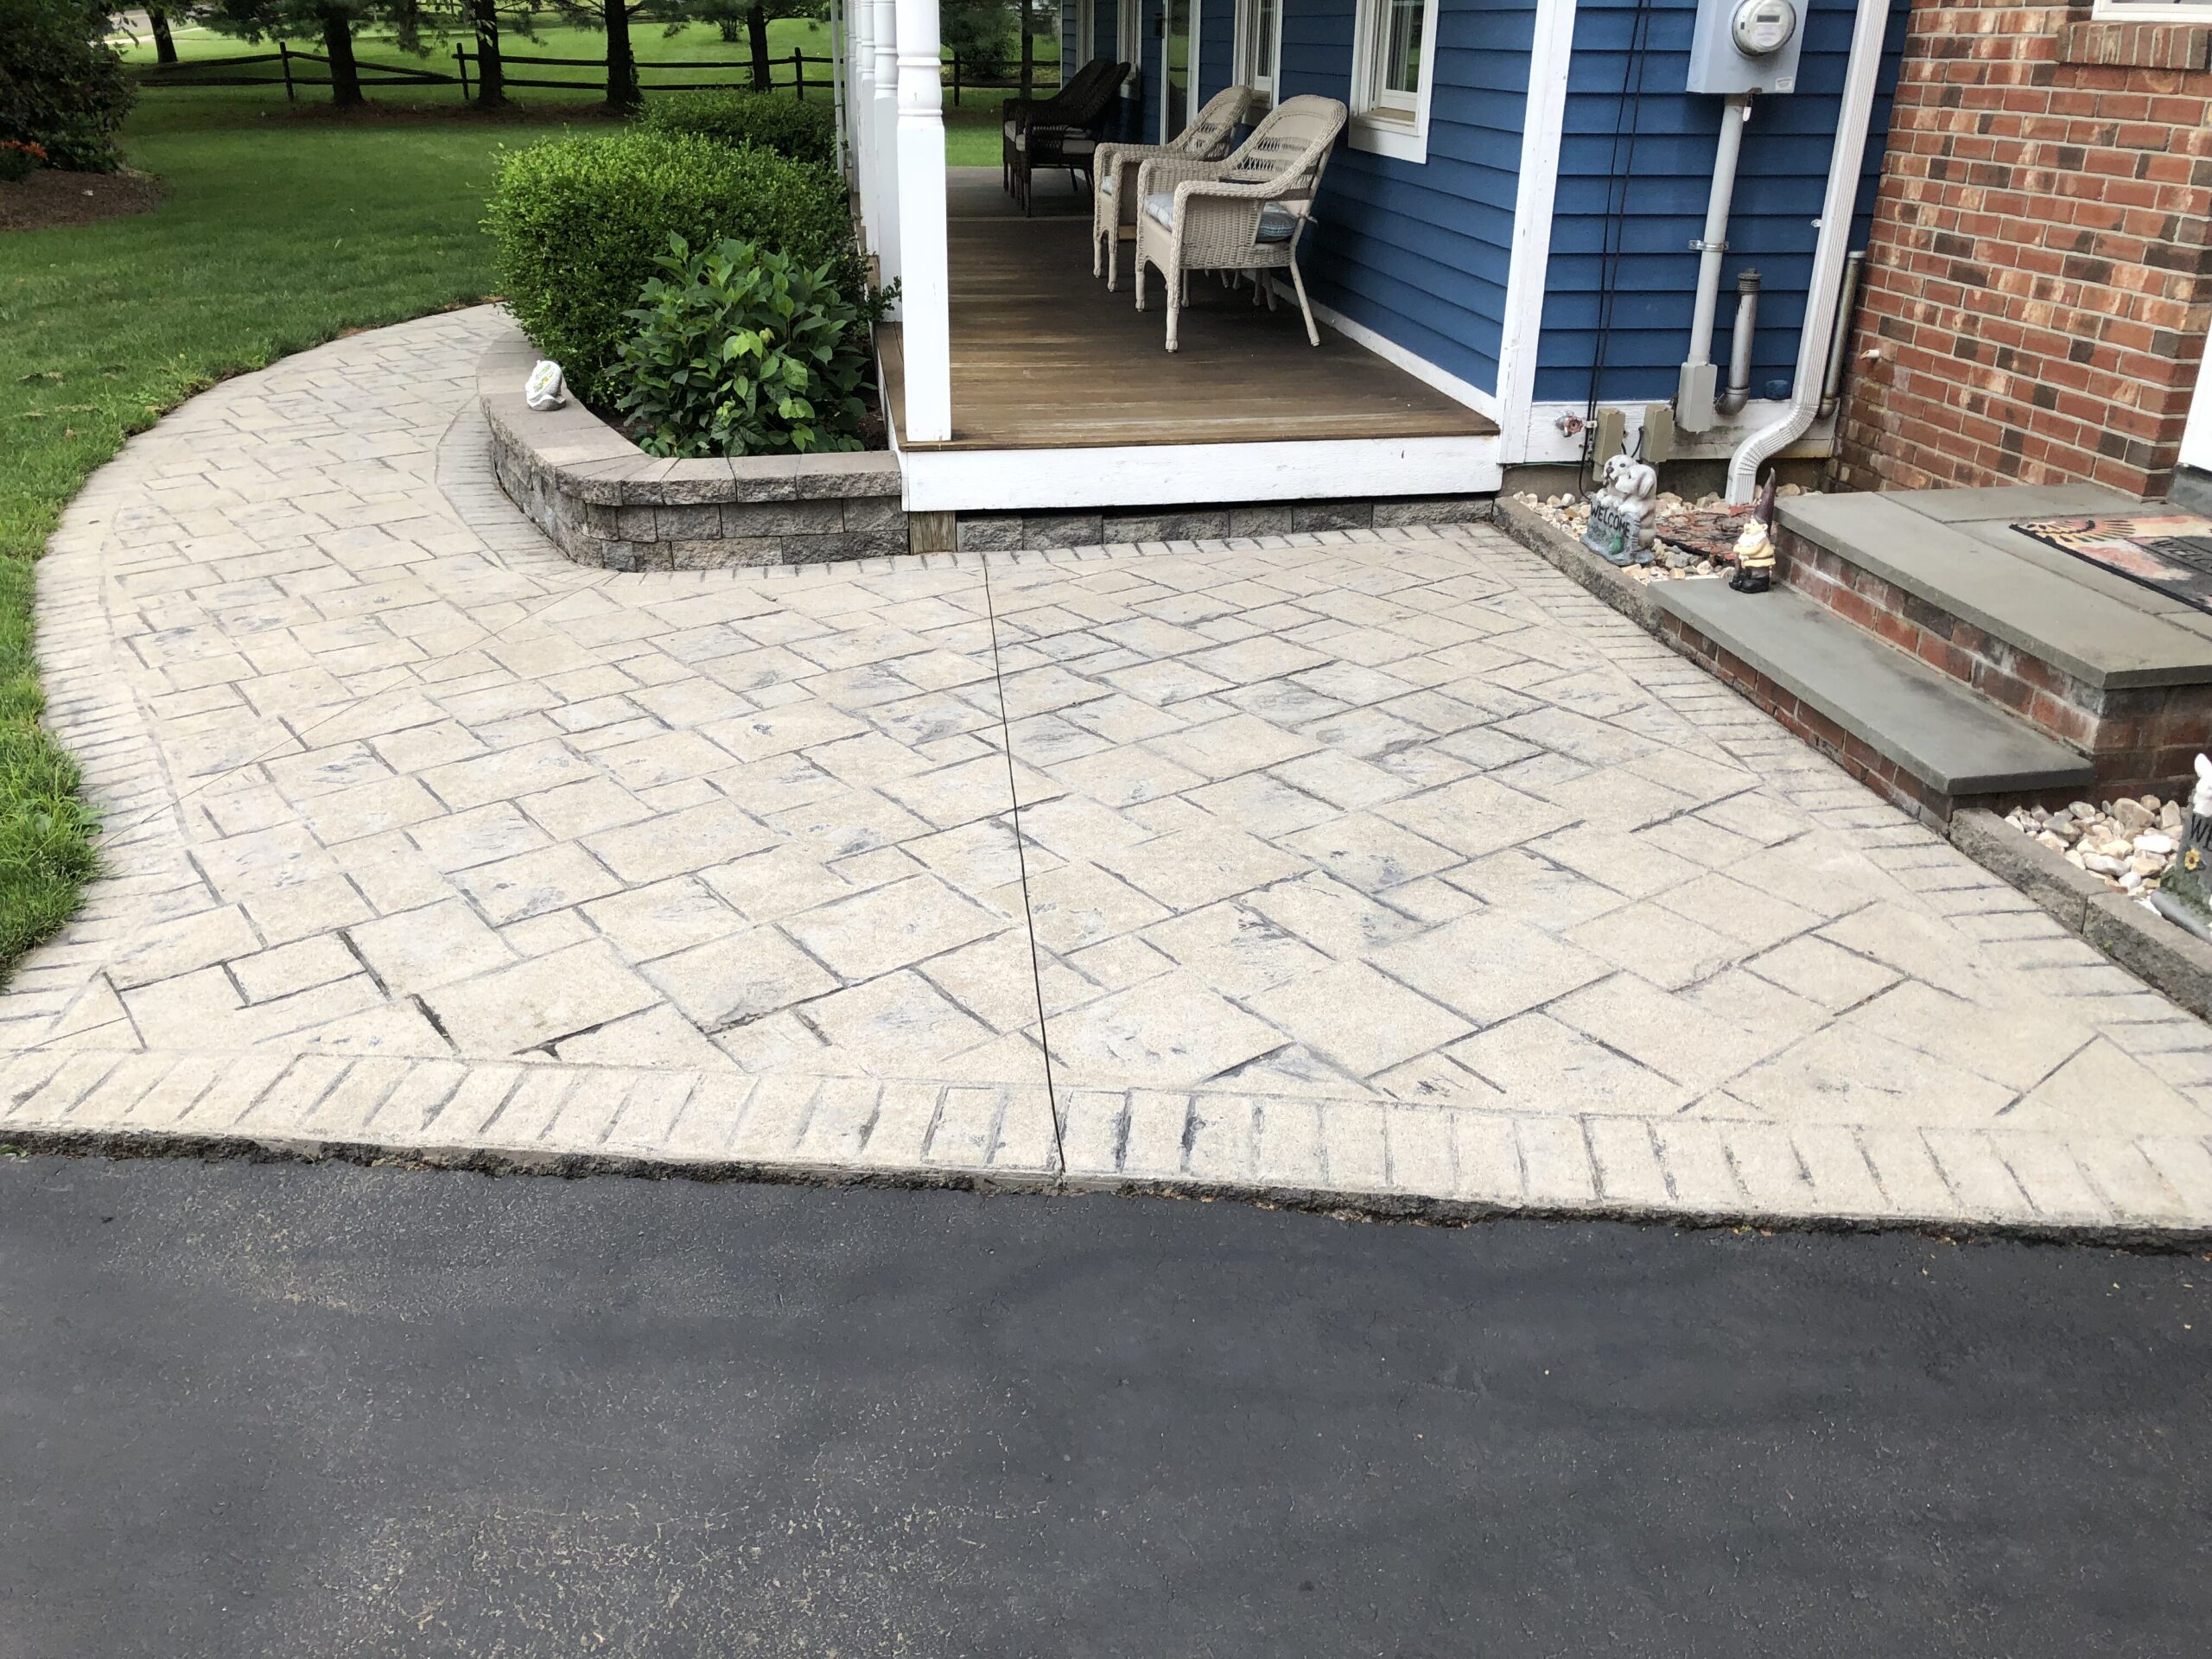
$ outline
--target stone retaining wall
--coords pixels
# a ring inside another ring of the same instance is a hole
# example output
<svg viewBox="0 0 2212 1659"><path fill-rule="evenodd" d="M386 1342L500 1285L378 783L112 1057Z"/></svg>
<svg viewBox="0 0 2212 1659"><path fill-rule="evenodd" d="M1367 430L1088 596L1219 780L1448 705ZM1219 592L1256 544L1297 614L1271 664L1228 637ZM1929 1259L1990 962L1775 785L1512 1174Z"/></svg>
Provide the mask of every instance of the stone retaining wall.
<svg viewBox="0 0 2212 1659"><path fill-rule="evenodd" d="M910 551L900 471L896 457L886 451L671 461L647 455L611 426L573 400L557 410L533 411L524 403L522 388L537 354L517 329L479 361L479 397L491 430L493 467L505 492L568 557L580 563L626 571L802 563L902 554Z"/></svg>

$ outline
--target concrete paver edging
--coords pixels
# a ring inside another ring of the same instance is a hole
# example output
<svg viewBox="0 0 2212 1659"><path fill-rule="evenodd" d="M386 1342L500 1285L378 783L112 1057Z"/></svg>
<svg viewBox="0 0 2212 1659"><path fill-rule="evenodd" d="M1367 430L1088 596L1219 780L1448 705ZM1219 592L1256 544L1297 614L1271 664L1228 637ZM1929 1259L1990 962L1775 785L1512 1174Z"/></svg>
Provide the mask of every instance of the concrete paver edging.
<svg viewBox="0 0 2212 1659"><path fill-rule="evenodd" d="M1954 844L2034 899L2069 929L2180 1005L2202 1017L2212 1018L2212 945L2193 937L2019 830L1994 813L1980 808L1955 811L1948 829Z"/></svg>
<svg viewBox="0 0 2212 1659"><path fill-rule="evenodd" d="M1380 1215L1587 1214L2186 1241L2212 1228L2212 1033L1922 824L1878 801L1748 703L1486 526L1452 525L655 574L579 569L518 513L493 477L474 364L508 325L486 308L357 335L213 389L132 442L72 505L40 570L39 639L53 721L106 818L107 875L0 998L0 1143L462 1162L475 1166L1242 1196Z"/></svg>

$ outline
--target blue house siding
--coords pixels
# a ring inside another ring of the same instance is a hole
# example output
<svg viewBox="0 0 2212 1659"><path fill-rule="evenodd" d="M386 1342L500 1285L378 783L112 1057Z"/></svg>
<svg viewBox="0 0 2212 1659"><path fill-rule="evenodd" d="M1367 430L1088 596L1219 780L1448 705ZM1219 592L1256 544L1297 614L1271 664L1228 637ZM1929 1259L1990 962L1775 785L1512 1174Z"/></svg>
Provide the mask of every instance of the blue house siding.
<svg viewBox="0 0 2212 1659"><path fill-rule="evenodd" d="M1607 272L1608 218L1623 208L1612 311L1595 394L1603 400L1666 401L1675 394L1678 366L1687 353L1698 257L1688 245L1701 234L1723 100L1682 92L1695 9L1694 0L1656 0L1640 73L1631 53L1636 0L1579 0L1570 70L1535 394L1539 401L1580 401L1591 396ZM1763 282L1752 381L1754 397L1770 396L1792 378L1853 22L1853 0L1810 0L1796 93L1755 99L1734 192L1713 359L1726 363L1738 271L1755 266ZM1877 180L1909 0L1895 0L1864 171L1855 241L1862 245Z"/></svg>
<svg viewBox="0 0 2212 1659"><path fill-rule="evenodd" d="M1235 65L1235 0L1200 0L1198 105L1231 84Z"/></svg>
<svg viewBox="0 0 2212 1659"><path fill-rule="evenodd" d="M1496 392L1535 16L1534 0L1440 0L1427 162L1414 164L1341 146L1332 161L1303 264L1309 288L1318 301L1480 390ZM1354 32L1354 0L1286 0L1281 63L1282 93L1349 98Z"/></svg>

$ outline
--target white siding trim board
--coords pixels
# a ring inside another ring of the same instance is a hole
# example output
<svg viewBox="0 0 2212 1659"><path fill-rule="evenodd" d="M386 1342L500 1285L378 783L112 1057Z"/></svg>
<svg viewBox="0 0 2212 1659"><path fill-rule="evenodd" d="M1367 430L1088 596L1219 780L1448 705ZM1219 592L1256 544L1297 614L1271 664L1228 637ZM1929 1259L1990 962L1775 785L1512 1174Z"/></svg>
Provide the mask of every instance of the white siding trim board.
<svg viewBox="0 0 2212 1659"><path fill-rule="evenodd" d="M1134 507L1344 498L1478 495L1496 493L1502 480L1498 437L1494 435L1396 439L1318 440L1027 450L901 450L908 512Z"/></svg>
<svg viewBox="0 0 2212 1659"><path fill-rule="evenodd" d="M1541 345L1556 183L1560 163L1577 0L1538 0L1533 34L1508 280L1499 353L1497 420L1504 435L1508 462L1533 460L1531 414Z"/></svg>

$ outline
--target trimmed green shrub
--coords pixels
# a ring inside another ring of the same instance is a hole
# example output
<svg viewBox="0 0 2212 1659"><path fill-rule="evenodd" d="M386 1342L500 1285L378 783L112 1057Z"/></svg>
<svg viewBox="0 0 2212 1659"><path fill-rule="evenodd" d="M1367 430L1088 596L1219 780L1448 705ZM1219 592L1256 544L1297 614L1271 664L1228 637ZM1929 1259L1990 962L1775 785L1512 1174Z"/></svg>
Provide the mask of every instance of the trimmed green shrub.
<svg viewBox="0 0 2212 1659"><path fill-rule="evenodd" d="M637 328L607 378L635 440L650 454L682 457L860 449L870 359L867 327L874 310L848 300L824 267L808 268L785 252L733 238L694 255L682 237L672 237L658 262L668 275L648 281L630 318Z"/></svg>
<svg viewBox="0 0 2212 1659"><path fill-rule="evenodd" d="M848 296L862 293L865 272L855 247L844 183L832 170L751 147L734 147L700 137L632 129L616 135L563 137L502 155L486 222L497 243L495 261L506 304L539 350L561 363L571 385L588 403L603 402L619 346L633 332L628 316L672 235L701 248L734 237L785 251L808 267L826 266L831 282Z"/></svg>
<svg viewBox="0 0 2212 1659"><path fill-rule="evenodd" d="M0 0L0 140L40 147L50 165L70 171L112 172L121 164L115 137L136 92L116 52L105 42L109 8L99 0Z"/></svg>
<svg viewBox="0 0 2212 1659"><path fill-rule="evenodd" d="M695 134L732 144L751 144L798 160L828 164L835 161L835 112L827 97L804 103L785 94L741 92L668 95L648 101L643 125L654 131Z"/></svg>

